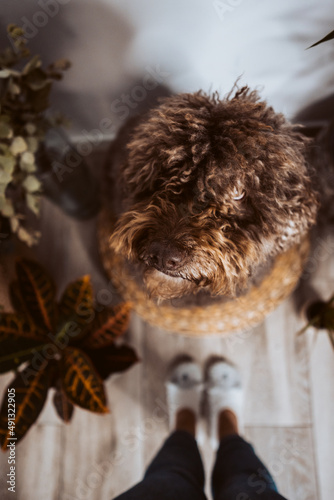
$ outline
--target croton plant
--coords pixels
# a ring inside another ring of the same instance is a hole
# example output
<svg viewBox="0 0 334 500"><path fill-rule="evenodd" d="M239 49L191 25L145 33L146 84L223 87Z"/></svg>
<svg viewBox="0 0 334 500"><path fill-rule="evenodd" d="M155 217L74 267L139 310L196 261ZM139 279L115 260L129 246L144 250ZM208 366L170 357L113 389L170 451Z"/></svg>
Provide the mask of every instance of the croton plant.
<svg viewBox="0 0 334 500"><path fill-rule="evenodd" d="M60 419L70 422L75 405L99 414L108 412L105 390L103 381L111 374L124 371L138 361L135 351L128 345L118 343L128 325L130 313L130 303L122 303L113 307L103 307L94 305L92 285L89 276L85 276L68 285L58 303L56 301L56 288L52 279L41 265L34 261L24 259L18 261L16 265L17 278L10 286L10 297L15 312L0 312L0 374L14 369L15 376L8 386L8 390L15 389L15 421L8 429L8 422L7 388L4 396L0 412L0 434L1 446L5 451L10 434L14 429L17 442L24 436L38 417L45 403L49 388L55 388L53 402Z"/></svg>

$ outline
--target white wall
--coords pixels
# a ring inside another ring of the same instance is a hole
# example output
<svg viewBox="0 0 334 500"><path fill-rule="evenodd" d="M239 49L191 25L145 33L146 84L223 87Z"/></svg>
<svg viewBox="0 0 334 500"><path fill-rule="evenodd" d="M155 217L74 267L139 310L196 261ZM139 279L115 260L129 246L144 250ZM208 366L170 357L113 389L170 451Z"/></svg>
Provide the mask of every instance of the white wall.
<svg viewBox="0 0 334 500"><path fill-rule="evenodd" d="M163 74L162 79L176 91L219 90L221 94L227 93L237 78L241 75L241 82L260 89L262 94L275 108L291 117L304 106L334 91L334 41L306 51L309 45L334 29L334 0L220 0L38 0L1 0L1 43L5 43L4 27L9 21L28 28L28 46L40 53L47 62L59 57L68 57L74 65L54 92L53 103L72 119L76 133L101 127L101 120L108 117L116 121L120 115L111 112L110 106L133 83L132 78L137 76L140 82L147 71L159 67Z"/></svg>

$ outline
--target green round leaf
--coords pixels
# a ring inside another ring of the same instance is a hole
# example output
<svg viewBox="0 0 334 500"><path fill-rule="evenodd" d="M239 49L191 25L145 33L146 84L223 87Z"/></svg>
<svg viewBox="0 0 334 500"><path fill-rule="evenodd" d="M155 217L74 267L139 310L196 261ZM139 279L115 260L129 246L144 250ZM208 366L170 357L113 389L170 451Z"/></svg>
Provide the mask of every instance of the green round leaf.
<svg viewBox="0 0 334 500"><path fill-rule="evenodd" d="M13 131L11 127L6 123L2 121L0 121L0 139L11 139L13 136Z"/></svg>
<svg viewBox="0 0 334 500"><path fill-rule="evenodd" d="M32 153L36 153L39 147L39 140L35 137L28 137L27 136L26 141L28 145L28 150Z"/></svg>
<svg viewBox="0 0 334 500"><path fill-rule="evenodd" d="M30 135L36 134L35 133L37 129L36 126L32 123L27 123L24 128L25 128L26 132Z"/></svg>
<svg viewBox="0 0 334 500"><path fill-rule="evenodd" d="M39 191L41 187L41 182L33 175L28 175L24 181L23 181L22 185L28 192L32 192Z"/></svg>
<svg viewBox="0 0 334 500"><path fill-rule="evenodd" d="M19 220L16 216L12 216L11 218L10 216L10 222L11 228L14 234L15 233L16 233L20 225Z"/></svg>
<svg viewBox="0 0 334 500"><path fill-rule="evenodd" d="M0 69L0 78L6 78L10 77L11 73L10 70L6 69L2 69L1 71Z"/></svg>
<svg viewBox="0 0 334 500"><path fill-rule="evenodd" d="M5 170L1 170L0 168L0 184L7 186L12 180L12 176L10 172L6 172Z"/></svg>
<svg viewBox="0 0 334 500"><path fill-rule="evenodd" d="M2 168L5 172L11 174L14 170L16 162L15 158L13 156L5 155L0 155L0 172Z"/></svg>
<svg viewBox="0 0 334 500"><path fill-rule="evenodd" d="M36 215L38 215L40 211L40 196L37 196L30 193L27 193L26 196L26 200L28 208Z"/></svg>
<svg viewBox="0 0 334 500"><path fill-rule="evenodd" d="M38 55L34 55L31 60L27 63L23 69L22 74L25 75L36 69L41 67L41 63L40 56Z"/></svg>
<svg viewBox="0 0 334 500"><path fill-rule="evenodd" d="M35 156L29 151L25 151L21 156L20 161L20 165L23 170L30 173L36 171Z"/></svg>
<svg viewBox="0 0 334 500"><path fill-rule="evenodd" d="M10 147L10 150L14 156L16 156L28 150L28 146L26 142L23 137L19 136L18 136L14 138Z"/></svg>
<svg viewBox="0 0 334 500"><path fill-rule="evenodd" d="M14 209L11 200L6 199L5 202L5 203L1 210L2 215L6 217L10 217L14 215Z"/></svg>
<svg viewBox="0 0 334 500"><path fill-rule="evenodd" d="M8 87L9 92L13 95L19 95L21 91L21 90L20 86L16 84L16 83L11 80L10 81Z"/></svg>

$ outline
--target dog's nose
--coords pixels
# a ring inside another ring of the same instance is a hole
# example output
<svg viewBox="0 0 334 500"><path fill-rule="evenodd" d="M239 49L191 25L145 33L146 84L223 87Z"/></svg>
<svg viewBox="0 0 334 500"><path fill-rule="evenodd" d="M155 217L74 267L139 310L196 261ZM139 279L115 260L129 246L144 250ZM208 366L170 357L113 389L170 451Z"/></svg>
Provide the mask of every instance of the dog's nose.
<svg viewBox="0 0 334 500"><path fill-rule="evenodd" d="M162 271L177 271L183 264L185 260L186 256L186 252L182 249L176 245L170 242L162 240L158 240L151 243L148 250L148 264Z"/></svg>

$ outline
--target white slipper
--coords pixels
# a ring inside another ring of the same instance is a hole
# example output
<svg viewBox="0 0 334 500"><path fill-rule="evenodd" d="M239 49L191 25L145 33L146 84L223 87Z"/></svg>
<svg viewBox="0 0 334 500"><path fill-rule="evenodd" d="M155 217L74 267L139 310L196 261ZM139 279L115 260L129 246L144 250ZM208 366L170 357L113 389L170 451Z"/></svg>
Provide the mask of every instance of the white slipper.
<svg viewBox="0 0 334 500"><path fill-rule="evenodd" d="M206 395L208 415L209 435L211 444L214 449L217 449L219 445L218 432L218 418L221 411L225 409L230 409L237 417L239 429L242 434L243 428L243 407L244 395L241 383L240 375L236 367L222 358L215 358L207 365L206 374Z"/></svg>
<svg viewBox="0 0 334 500"><path fill-rule="evenodd" d="M169 416L169 427L171 431L175 429L176 417L177 412L181 409L190 409L195 413L197 426L198 428L199 419L201 411L201 406L204 389L203 375L201 367L197 363L190 359L183 359L173 365L166 383L166 393Z"/></svg>

